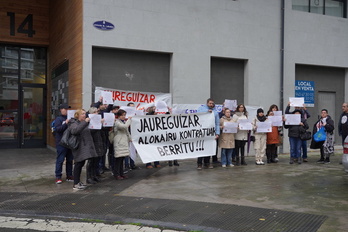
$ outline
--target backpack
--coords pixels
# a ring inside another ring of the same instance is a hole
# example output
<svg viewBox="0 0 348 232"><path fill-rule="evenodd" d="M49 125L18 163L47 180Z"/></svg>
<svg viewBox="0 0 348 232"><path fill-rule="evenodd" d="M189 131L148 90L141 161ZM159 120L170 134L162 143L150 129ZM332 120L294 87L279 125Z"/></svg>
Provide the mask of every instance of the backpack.
<svg viewBox="0 0 348 232"><path fill-rule="evenodd" d="M53 135L54 137L56 133L55 121L54 119L51 123L51 131Z"/></svg>

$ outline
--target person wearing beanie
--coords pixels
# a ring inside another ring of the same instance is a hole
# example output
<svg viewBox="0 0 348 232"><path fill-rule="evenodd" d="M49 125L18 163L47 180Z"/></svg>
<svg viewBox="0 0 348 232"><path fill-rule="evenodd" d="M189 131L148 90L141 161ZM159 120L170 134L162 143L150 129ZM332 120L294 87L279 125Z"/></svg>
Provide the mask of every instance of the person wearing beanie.
<svg viewBox="0 0 348 232"><path fill-rule="evenodd" d="M255 159L256 165L264 165L263 158L265 154L266 149L267 133L263 132L257 132L257 123L260 122L264 122L268 120L264 114L264 113L263 109L259 108L257 111L257 115L256 116L253 120L252 124L255 138L254 144L255 154Z"/></svg>

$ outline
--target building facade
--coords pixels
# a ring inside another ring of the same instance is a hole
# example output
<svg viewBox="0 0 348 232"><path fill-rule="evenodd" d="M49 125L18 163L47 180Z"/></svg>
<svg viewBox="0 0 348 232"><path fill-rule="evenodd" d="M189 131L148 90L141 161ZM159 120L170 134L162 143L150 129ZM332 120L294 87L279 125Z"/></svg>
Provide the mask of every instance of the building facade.
<svg viewBox="0 0 348 232"><path fill-rule="evenodd" d="M224 99L234 99L246 105L261 106L267 110L271 104L277 104L284 111L290 97L295 97L295 81L299 80L314 83L313 107L307 108L312 115L308 124L313 125L321 109L327 107L336 124L341 111L340 106L348 98L348 42L347 0L294 0L290 1L254 0L209 0L175 1L163 0L104 1L88 0L36 1L29 5L23 0L14 5L9 0L0 2L1 23L0 44L9 54L16 50L17 63L13 66L17 71L2 67L0 93L0 113L4 122L0 134L0 145L27 147L37 137L41 141L37 144L54 146L52 137L49 131L50 123L57 113L59 103L67 103L74 108L88 108L93 100L95 86L126 90L171 93L173 104L203 104L208 97L213 97L217 103L223 104ZM13 63L5 53L1 56L2 64ZM284 139L284 151L288 151L287 139ZM34 105L39 101L43 103L40 107ZM39 68L44 64L38 61L44 61L45 69ZM26 61L21 55L30 57ZM11 90L14 96L6 94ZM107 28L101 25L113 25ZM41 95L42 99L33 98Z"/></svg>

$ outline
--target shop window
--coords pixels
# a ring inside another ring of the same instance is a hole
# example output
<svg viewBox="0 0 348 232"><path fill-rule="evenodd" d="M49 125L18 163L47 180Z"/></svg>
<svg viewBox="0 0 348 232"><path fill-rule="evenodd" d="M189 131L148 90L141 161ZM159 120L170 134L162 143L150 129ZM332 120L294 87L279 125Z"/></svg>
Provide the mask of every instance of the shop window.
<svg viewBox="0 0 348 232"><path fill-rule="evenodd" d="M292 0L292 9L294 10L307 12L319 14L327 15L346 18L346 16L347 0Z"/></svg>

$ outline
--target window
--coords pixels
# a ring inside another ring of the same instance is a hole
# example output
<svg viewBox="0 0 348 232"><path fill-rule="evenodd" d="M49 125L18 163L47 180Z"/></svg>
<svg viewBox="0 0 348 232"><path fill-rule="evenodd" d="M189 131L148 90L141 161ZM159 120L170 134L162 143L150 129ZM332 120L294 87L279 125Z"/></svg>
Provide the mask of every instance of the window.
<svg viewBox="0 0 348 232"><path fill-rule="evenodd" d="M346 18L347 14L346 13L347 4L347 0L292 0L292 9L294 10L307 12L332 16Z"/></svg>

